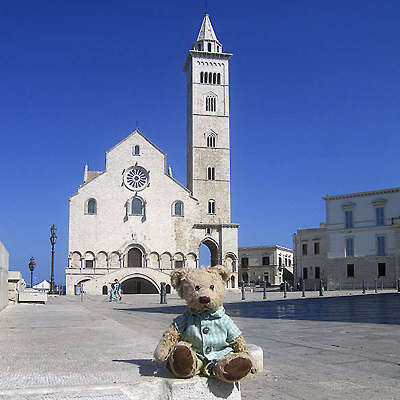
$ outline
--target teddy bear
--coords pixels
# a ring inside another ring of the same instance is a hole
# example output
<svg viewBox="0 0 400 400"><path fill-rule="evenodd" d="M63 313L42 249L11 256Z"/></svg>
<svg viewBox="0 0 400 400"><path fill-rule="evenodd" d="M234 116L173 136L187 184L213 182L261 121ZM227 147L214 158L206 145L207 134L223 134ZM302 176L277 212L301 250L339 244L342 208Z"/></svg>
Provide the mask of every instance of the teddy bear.
<svg viewBox="0 0 400 400"><path fill-rule="evenodd" d="M223 305L226 283L229 278L229 270L221 265L212 267L206 267L195 269L176 269L171 275L171 284L181 298L185 300L189 308L185 313L177 317L164 333L154 352L154 361L161 362L166 361L166 366L177 378L189 378L199 374L206 376L213 376L224 382L231 383L239 381L246 377L250 372L255 373L254 363L247 349L246 343L238 327L225 312Z"/></svg>

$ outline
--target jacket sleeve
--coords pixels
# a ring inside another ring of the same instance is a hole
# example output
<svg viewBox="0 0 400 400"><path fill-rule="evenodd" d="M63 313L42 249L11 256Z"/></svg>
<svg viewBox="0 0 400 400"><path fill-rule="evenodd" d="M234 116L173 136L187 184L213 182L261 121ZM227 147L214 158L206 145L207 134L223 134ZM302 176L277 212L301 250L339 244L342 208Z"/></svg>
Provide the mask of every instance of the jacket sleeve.
<svg viewBox="0 0 400 400"><path fill-rule="evenodd" d="M229 343L231 342L241 335L241 332L237 325L234 323L230 317L226 316L226 323L225 321L227 328L227 342Z"/></svg>

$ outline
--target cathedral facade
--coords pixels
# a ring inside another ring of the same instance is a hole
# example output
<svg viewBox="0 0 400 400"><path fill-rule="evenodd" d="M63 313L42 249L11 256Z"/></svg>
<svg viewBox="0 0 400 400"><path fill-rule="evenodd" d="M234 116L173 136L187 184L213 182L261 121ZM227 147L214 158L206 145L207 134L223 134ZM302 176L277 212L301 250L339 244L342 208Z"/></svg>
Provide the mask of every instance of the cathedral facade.
<svg viewBox="0 0 400 400"><path fill-rule="evenodd" d="M228 288L237 288L238 230L239 224L231 224L230 191L229 73L229 62L231 55L223 52L208 15L206 13L197 38L187 56L184 68L187 82L187 186L183 185L174 179L170 170L166 170L166 155L137 130L106 152L106 169L102 171L90 171L86 165L83 183L70 198L69 229L69 253L66 274L67 294L75 294L82 283L86 294L106 294L110 283L117 279L121 282L124 293L159 293L161 281L169 283L169 276L174 268L199 268L199 248L203 243L210 251L211 265L222 264L227 266L231 272Z"/></svg>

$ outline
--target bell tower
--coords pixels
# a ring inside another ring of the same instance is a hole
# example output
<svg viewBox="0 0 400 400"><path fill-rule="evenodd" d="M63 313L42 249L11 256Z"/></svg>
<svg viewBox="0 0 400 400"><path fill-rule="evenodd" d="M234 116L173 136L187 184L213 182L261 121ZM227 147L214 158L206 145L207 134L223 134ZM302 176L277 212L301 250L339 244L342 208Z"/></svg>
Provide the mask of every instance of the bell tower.
<svg viewBox="0 0 400 400"><path fill-rule="evenodd" d="M216 224L229 224L231 219L230 198L230 155L229 110L229 61L232 55L222 51L222 45L217 38L213 28L208 14L205 14L198 36L187 56L184 68L187 81L187 186L194 196L200 203L200 213L201 223Z"/></svg>

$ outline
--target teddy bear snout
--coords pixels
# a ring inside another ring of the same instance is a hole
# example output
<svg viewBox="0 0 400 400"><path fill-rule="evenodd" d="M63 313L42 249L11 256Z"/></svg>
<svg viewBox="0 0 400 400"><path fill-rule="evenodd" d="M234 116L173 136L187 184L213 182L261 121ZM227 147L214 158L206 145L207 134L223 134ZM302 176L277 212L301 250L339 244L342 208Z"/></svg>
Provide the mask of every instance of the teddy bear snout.
<svg viewBox="0 0 400 400"><path fill-rule="evenodd" d="M205 304L206 304L210 302L210 298L206 296L201 296L199 299L200 303Z"/></svg>

